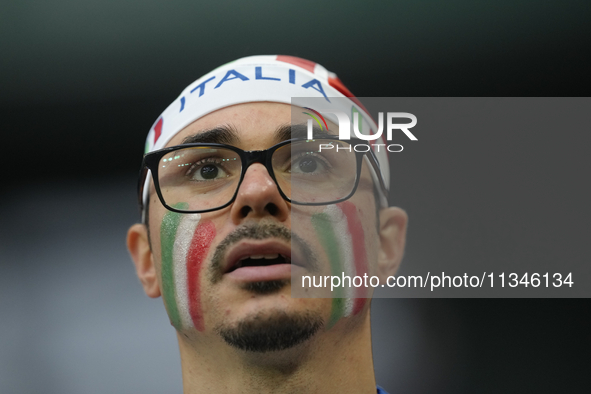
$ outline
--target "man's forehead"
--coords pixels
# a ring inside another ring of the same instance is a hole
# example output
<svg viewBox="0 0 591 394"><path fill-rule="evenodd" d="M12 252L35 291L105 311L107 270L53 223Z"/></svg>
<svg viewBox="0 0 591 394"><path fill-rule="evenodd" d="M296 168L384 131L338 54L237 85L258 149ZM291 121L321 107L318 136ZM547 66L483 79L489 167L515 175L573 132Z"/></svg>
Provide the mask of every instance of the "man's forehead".
<svg viewBox="0 0 591 394"><path fill-rule="evenodd" d="M173 146L191 143L218 143L236 146L251 146L258 143L264 145L274 144L292 138L304 138L306 134L306 119L299 107L293 107L287 104L267 102L257 102L234 105L215 111L197 120L182 130L170 140L166 146ZM262 145L259 149L266 147Z"/></svg>
<svg viewBox="0 0 591 394"><path fill-rule="evenodd" d="M280 103L262 102L254 102L235 105L223 108L206 115L187 126L170 140L167 146L181 145L186 138L196 137L196 142L219 142L217 141L197 141L200 134L209 133L212 138L217 130L220 138L228 140L219 143L231 143L245 142L251 138L265 138L272 137L277 128L290 123L291 115L290 105Z"/></svg>

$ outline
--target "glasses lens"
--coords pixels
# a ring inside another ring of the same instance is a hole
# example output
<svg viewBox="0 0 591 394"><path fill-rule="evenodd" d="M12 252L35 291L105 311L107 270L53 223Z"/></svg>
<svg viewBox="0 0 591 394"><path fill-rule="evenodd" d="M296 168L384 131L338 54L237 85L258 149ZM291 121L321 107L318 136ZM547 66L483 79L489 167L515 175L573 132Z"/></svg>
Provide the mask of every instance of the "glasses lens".
<svg viewBox="0 0 591 394"><path fill-rule="evenodd" d="M231 200L237 188L240 177L242 164L240 156L232 150L224 148L212 147L189 147L171 152L161 158L158 167L158 180L163 199L168 206L183 207L181 210L193 211L213 209L224 205Z"/></svg>
<svg viewBox="0 0 591 394"><path fill-rule="evenodd" d="M335 201L347 197L352 192L356 182L357 170L357 163L354 149L348 142L328 139L309 140L295 141L276 150L272 158L274 174L281 189L294 203L323 203Z"/></svg>

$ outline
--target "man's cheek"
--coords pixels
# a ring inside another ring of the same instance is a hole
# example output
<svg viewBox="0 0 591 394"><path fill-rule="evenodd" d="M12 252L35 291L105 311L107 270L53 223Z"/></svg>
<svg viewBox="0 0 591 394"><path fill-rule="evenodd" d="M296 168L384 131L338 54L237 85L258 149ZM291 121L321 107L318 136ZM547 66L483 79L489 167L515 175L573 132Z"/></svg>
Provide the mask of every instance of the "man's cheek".
<svg viewBox="0 0 591 394"><path fill-rule="evenodd" d="M368 289L364 286L360 286L354 279L370 274L363 223L360 218L358 208L349 200L338 204L327 206L322 212L312 215L311 220L314 229L330 265L330 275L346 279L345 284L335 288L330 319L328 325L329 329L341 318L355 315L362 311L366 303L366 299L369 295ZM351 282L347 282L349 277Z"/></svg>
<svg viewBox="0 0 591 394"><path fill-rule="evenodd" d="M183 329L194 328L203 331L203 319L200 287L203 264L216 233L215 225L210 221L202 221L200 214L181 214L173 212L167 212L163 218L160 229L161 245L161 261L162 291L165 304L171 323L177 329Z"/></svg>

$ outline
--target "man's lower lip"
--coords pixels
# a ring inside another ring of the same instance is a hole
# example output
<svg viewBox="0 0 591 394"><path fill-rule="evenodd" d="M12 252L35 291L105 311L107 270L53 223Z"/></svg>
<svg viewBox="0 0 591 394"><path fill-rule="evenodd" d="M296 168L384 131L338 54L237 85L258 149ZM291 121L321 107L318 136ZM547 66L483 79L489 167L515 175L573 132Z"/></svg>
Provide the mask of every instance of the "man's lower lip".
<svg viewBox="0 0 591 394"><path fill-rule="evenodd" d="M233 280L245 282L281 280L291 279L291 264L275 264L277 265L261 266L251 266L238 268L224 275Z"/></svg>

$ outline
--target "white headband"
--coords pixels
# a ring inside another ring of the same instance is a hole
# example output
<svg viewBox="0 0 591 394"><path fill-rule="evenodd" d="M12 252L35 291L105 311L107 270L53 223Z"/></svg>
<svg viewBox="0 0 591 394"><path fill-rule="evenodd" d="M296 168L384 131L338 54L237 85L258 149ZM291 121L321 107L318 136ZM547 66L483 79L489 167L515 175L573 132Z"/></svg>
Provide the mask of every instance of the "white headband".
<svg viewBox="0 0 591 394"><path fill-rule="evenodd" d="M350 113L353 107L363 114L364 134L372 134L376 132L377 126L365 109L334 74L318 64L301 58L281 55L252 56L239 59L221 66L200 78L185 88L178 98L162 113L151 128L146 139L145 154L163 148L175 135L196 120L216 110L241 103L266 101L292 104L292 99L299 97L320 97L325 99L325 108L334 107L342 112ZM378 161L384 186L389 190L389 167L387 153L382 149L374 152ZM149 175L144 186L143 200L145 205L148 197ZM333 100L337 105L330 102L331 97L348 98L350 100ZM341 107L343 102L347 102L348 108Z"/></svg>

